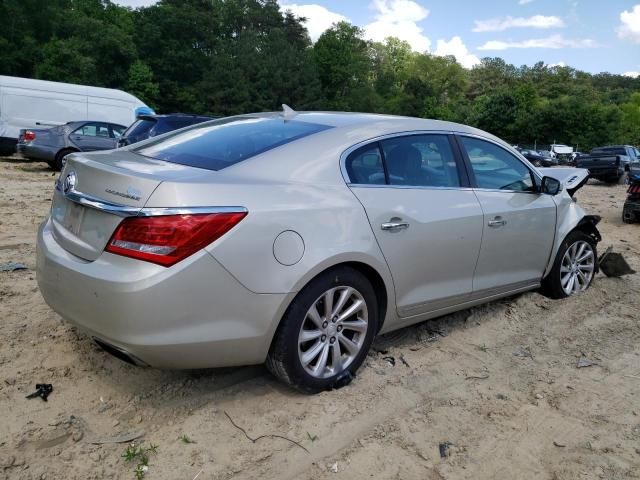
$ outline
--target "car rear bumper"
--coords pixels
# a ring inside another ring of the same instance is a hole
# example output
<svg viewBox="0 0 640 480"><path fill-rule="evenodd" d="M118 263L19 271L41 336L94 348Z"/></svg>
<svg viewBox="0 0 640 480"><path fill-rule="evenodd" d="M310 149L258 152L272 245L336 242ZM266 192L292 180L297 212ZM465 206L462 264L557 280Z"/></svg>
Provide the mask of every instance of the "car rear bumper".
<svg viewBox="0 0 640 480"><path fill-rule="evenodd" d="M618 166L588 166L580 166L577 168L584 168L588 169L591 177L598 179L615 179L623 175L625 170L623 165Z"/></svg>
<svg viewBox="0 0 640 480"><path fill-rule="evenodd" d="M27 158L35 160L48 161L53 161L55 158L55 153L49 148L36 145L31 145L27 143L17 143L17 152Z"/></svg>
<svg viewBox="0 0 640 480"><path fill-rule="evenodd" d="M106 253L93 262L85 261L64 250L53 236L48 218L39 228L37 248L37 280L44 299L60 316L101 342L124 352L135 359L136 363L165 368L200 368L258 364L265 360L274 331L293 294L256 294L246 289L209 254L202 251L169 268Z"/></svg>

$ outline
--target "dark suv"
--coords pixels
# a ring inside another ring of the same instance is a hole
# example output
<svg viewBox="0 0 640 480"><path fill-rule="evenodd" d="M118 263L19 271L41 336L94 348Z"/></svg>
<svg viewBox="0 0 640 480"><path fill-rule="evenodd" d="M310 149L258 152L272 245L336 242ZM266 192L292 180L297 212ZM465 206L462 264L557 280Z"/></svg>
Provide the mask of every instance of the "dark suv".
<svg viewBox="0 0 640 480"><path fill-rule="evenodd" d="M118 147L124 146L139 142L148 138L156 136L185 127L215 119L216 117L175 113L176 114L154 115L146 115L138 116L138 118L134 123L130 125L120 138L118 142Z"/></svg>

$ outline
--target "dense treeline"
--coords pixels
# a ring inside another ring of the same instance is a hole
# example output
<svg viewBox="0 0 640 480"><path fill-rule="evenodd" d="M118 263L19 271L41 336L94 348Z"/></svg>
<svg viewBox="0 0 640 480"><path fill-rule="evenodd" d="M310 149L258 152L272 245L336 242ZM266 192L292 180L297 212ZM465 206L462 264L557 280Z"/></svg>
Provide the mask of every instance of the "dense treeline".
<svg viewBox="0 0 640 480"><path fill-rule="evenodd" d="M162 112L179 111L225 115L235 113L278 109L282 102L299 109L320 109L381 112L458 121L484 129L515 143L565 143L585 148L610 143L640 144L640 80L606 73L593 75L567 67L550 67L541 62L531 66L515 67L498 58L487 58L471 70L465 69L452 58L412 52L408 44L392 38L383 43L366 41L361 30L347 23L336 24L313 45L301 20L281 10L275 0L162 0L154 6L133 10L100 0L0 0L0 14L4 21L0 34L0 70L2 74L119 88L135 94Z"/></svg>

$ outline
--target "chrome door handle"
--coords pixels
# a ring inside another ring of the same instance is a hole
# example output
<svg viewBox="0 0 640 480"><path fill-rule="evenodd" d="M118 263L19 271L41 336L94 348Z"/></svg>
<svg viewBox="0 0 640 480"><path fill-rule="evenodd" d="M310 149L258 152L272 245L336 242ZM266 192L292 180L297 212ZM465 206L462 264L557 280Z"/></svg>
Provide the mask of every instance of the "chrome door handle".
<svg viewBox="0 0 640 480"><path fill-rule="evenodd" d="M497 227L504 226L507 222L502 217L498 216L488 222L488 226L491 227Z"/></svg>
<svg viewBox="0 0 640 480"><path fill-rule="evenodd" d="M406 229L411 225L407 222L388 222L386 223L382 223L381 225L381 229L387 231L396 231Z"/></svg>

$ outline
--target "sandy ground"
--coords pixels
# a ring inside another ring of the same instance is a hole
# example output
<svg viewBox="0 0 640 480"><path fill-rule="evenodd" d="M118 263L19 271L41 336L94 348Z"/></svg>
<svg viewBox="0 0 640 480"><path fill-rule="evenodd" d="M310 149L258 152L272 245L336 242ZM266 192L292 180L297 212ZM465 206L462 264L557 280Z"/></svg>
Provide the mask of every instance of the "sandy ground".
<svg viewBox="0 0 640 480"><path fill-rule="evenodd" d="M377 345L351 386L313 396L303 396L279 384L262 367L182 372L135 368L103 353L45 306L36 286L34 245L37 225L46 213L55 176L44 164L0 159L0 262L24 262L30 269L0 275L0 478L39 479L134 478L134 464L121 457L128 444L91 444L123 434L143 433L141 446L157 445L157 454L151 454L146 478L155 479L457 479L640 479L640 274L614 280L599 274L589 292L568 300L552 301L534 292L466 311L407 329L389 346ZM640 272L640 225L625 225L620 221L625 188L592 182L577 197L589 211L603 216L601 250L612 244ZM48 402L24 399L42 381L55 386ZM273 433L297 441L309 452L281 438L263 438L252 444L230 421L225 412L252 437ZM580 356L597 364L586 368L576 368ZM451 443L442 458L439 445Z"/></svg>

